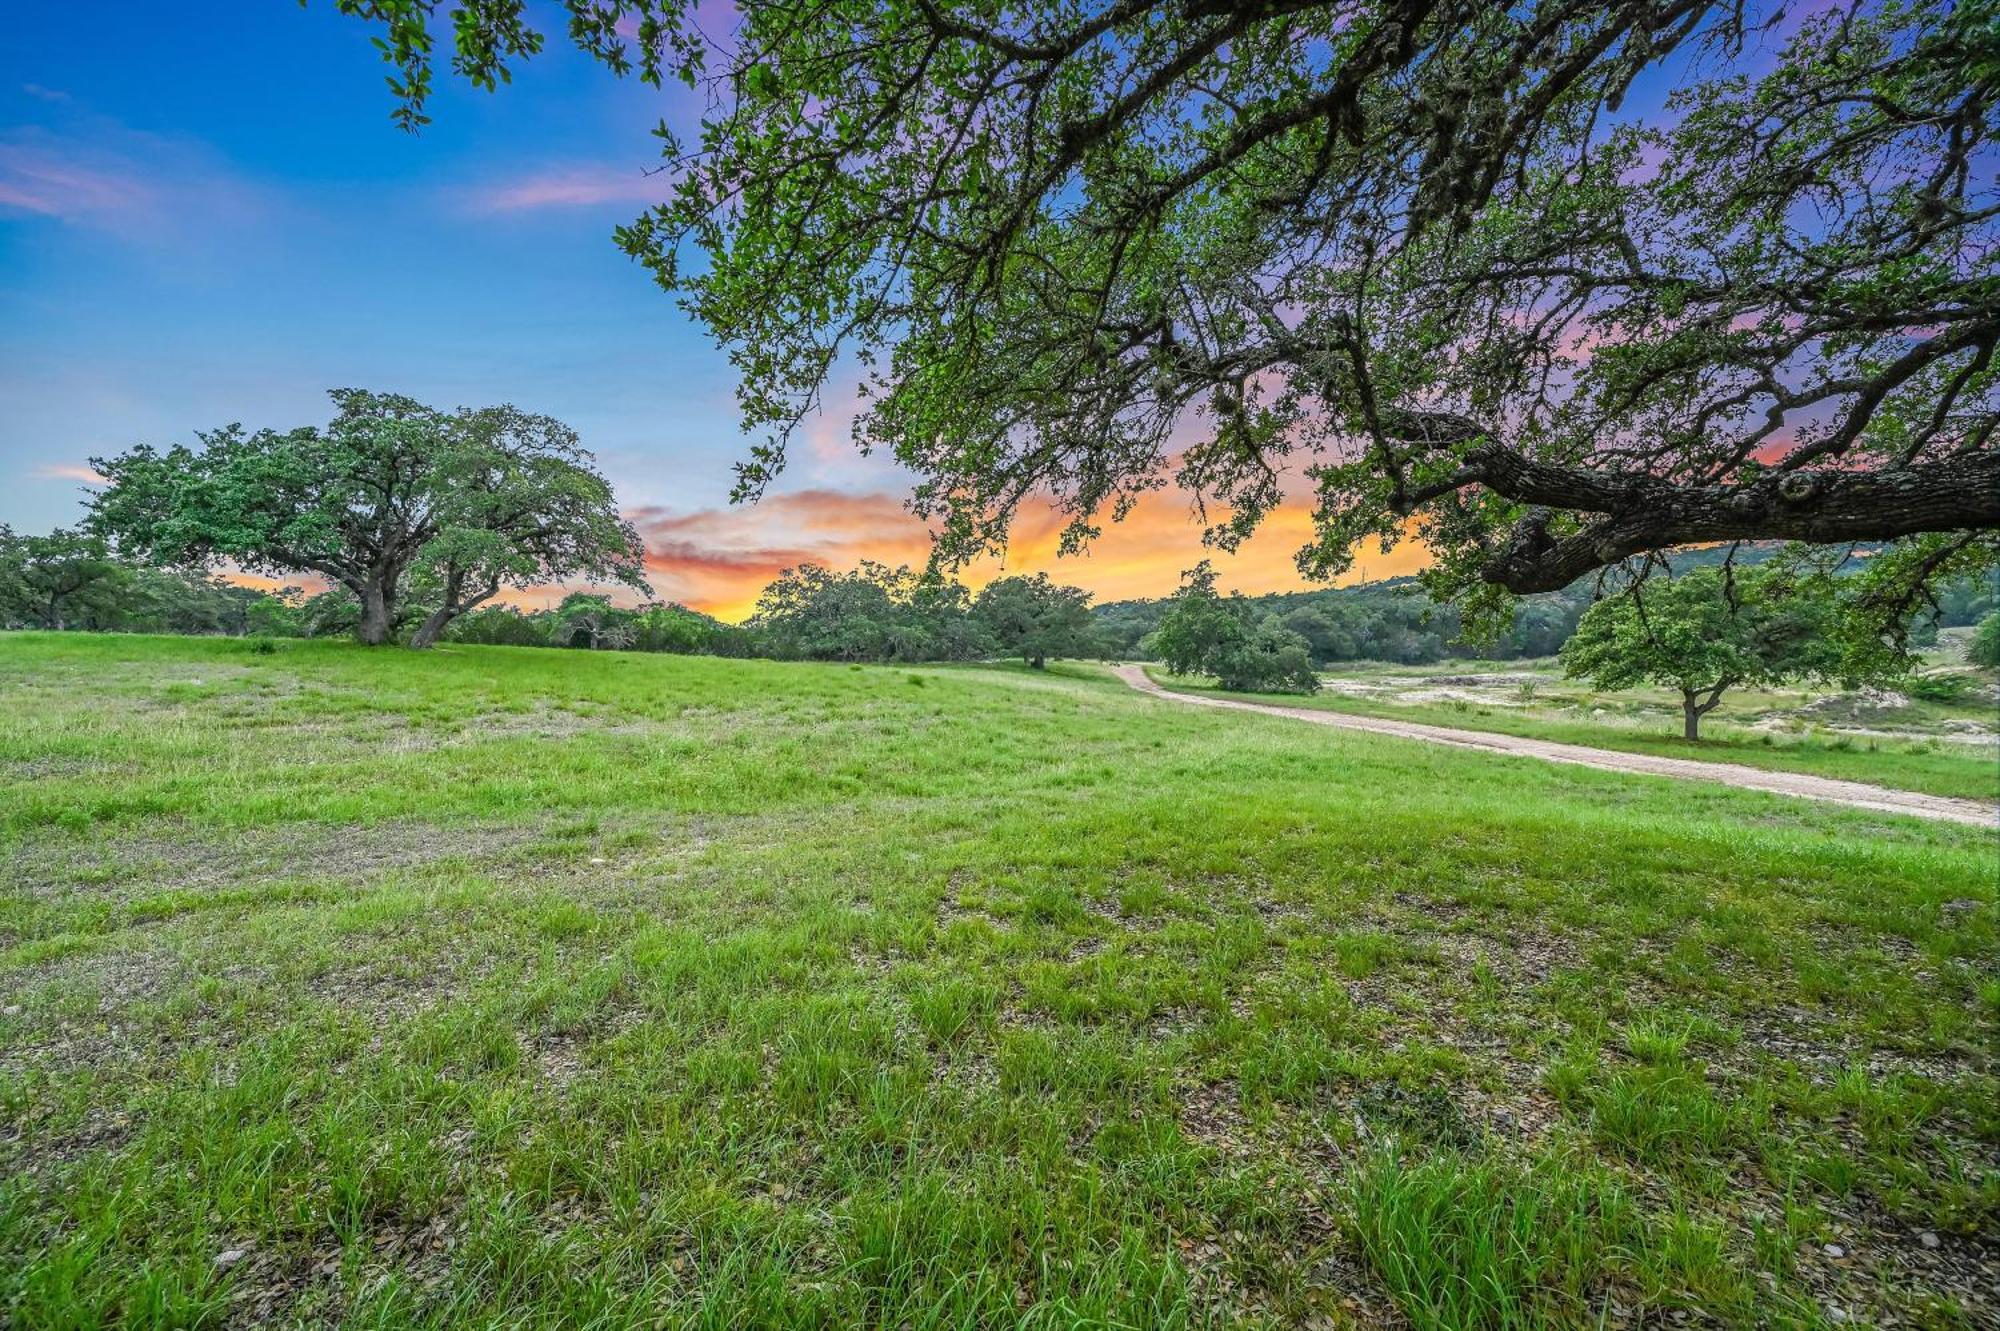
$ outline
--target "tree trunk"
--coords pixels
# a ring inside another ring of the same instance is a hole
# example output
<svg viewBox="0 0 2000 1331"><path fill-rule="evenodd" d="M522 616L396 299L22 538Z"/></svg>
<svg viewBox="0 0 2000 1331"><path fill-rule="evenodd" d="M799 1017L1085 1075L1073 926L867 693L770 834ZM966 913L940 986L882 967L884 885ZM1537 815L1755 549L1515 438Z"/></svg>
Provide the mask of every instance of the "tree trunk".
<svg viewBox="0 0 2000 1331"><path fill-rule="evenodd" d="M1039 670L1045 669L1045 657L1038 655L1029 658L1029 664L1032 669Z"/></svg>
<svg viewBox="0 0 2000 1331"><path fill-rule="evenodd" d="M1554 463L1488 441L1469 448L1454 474L1394 496L1391 511L1408 516L1422 504L1474 484L1532 509L1480 570L1482 580L1519 594L1559 591L1581 577L1633 554L1685 544L1782 539L1821 544L1894 540L1912 534L1988 529L2000 523L2000 452L1989 449L1909 466L1766 471L1749 480L1709 485L1676 482L1645 474ZM1472 420L1447 413L1393 412L1385 424L1391 437L1436 447L1475 440L1485 432ZM1578 530L1562 535L1553 534L1543 509L1593 515Z"/></svg>
<svg viewBox="0 0 2000 1331"><path fill-rule="evenodd" d="M498 578L476 587L477 594L468 597L464 595L464 574L454 573L447 578L443 602L420 626L410 642L411 649L427 649L437 641L443 629L454 619L478 606L496 594L498 590Z"/></svg>
<svg viewBox="0 0 2000 1331"><path fill-rule="evenodd" d="M443 629L455 615L452 606L446 605L441 607L430 614L419 627L411 640L410 645L412 649L426 649L434 645Z"/></svg>
<svg viewBox="0 0 2000 1331"><path fill-rule="evenodd" d="M381 581L370 581L364 585L361 594L361 618L357 633L358 640L365 645L378 646L387 641L392 622L388 593Z"/></svg>
<svg viewBox="0 0 2000 1331"><path fill-rule="evenodd" d="M1683 703L1684 739L1695 742L1699 738L1698 731L1699 721L1702 711L1697 705L1694 690L1682 690Z"/></svg>

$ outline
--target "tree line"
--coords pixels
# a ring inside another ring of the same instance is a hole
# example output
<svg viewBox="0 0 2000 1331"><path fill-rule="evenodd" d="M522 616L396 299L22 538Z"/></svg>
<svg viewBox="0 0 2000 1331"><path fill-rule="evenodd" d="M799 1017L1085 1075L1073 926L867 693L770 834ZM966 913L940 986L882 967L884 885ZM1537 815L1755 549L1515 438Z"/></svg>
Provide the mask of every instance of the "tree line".
<svg viewBox="0 0 2000 1331"><path fill-rule="evenodd" d="M1093 617L1090 593L1039 575L1002 577L974 593L957 581L872 562L844 572L809 564L785 570L763 591L750 618L739 626L670 601L622 605L602 592L575 590L544 610L490 602L442 616L450 592L432 580L405 579L384 595L379 613L345 584L311 593L295 585L266 590L234 583L210 567L158 567L121 553L97 531L60 529L44 536L22 535L0 526L0 627L303 638L349 637L363 641L453 642L850 662L937 662L1016 657L1035 669L1056 658L1106 657L1116 646Z"/></svg>
<svg viewBox="0 0 2000 1331"><path fill-rule="evenodd" d="M1311 692L1319 669L1358 659L1422 666L1450 657L1512 659L1556 656L1611 689L1652 679L1698 699L1722 686L1794 678L1883 678L1893 667L1844 668L1857 654L1831 649L1844 629L1840 582L1766 578L1756 570L1786 553L1767 548L1679 551L1667 561L1666 576L1601 602L1592 581L1519 601L1511 628L1488 641L1468 634L1453 604L1433 601L1415 580L1252 596L1220 593L1210 565L1197 566L1174 596L1093 606L1089 593L1037 575L1004 577L974 593L956 581L868 561L847 572L806 565L786 570L766 588L747 622L733 625L675 602L621 605L603 592L578 590L542 610L489 602L449 617L438 638L446 642L877 663L1019 658L1034 667L1054 658L1163 660L1178 672L1209 675L1233 690ZM97 531L66 529L35 537L0 527L0 627L366 640L363 601L342 584L314 594L292 585L269 591L243 586L203 567L157 567L122 555ZM1928 646L1939 627L1994 622L1994 581L1963 576L1946 584L1906 631L1908 646ZM439 592L421 582L389 598L387 636L406 640L437 618ZM1764 608L1781 586L1790 601L1817 595L1819 607L1793 605L1774 616ZM1700 632L1662 639L1659 625L1701 624ZM1810 634L1772 628L1812 623Z"/></svg>
<svg viewBox="0 0 2000 1331"><path fill-rule="evenodd" d="M1516 598L1509 623L1493 632L1485 625L1468 625L1455 603L1433 599L1417 578L1403 577L1363 585L1227 597L1239 617L1260 624L1273 623L1299 635L1314 665L1325 666L1358 660L1421 666L1452 658L1511 660L1553 657L1559 652L1603 590L1595 578L1585 578L1560 591ZM1995 581L1991 578L1968 574L1936 585L1932 601L1919 607L1906 627L1914 647L1930 645L1938 628L1976 624L1996 608ZM1177 601L1172 597L1109 602L1097 607L1097 620L1118 656L1139 655ZM1661 561L1663 575L1675 576L1703 568L1754 567L1784 554L1783 547L1771 545L1741 548L1715 547L1672 552ZM1841 572L1855 573L1866 560L1859 556L1842 562Z"/></svg>
<svg viewBox="0 0 2000 1331"><path fill-rule="evenodd" d="M572 593L553 609L537 612L496 605L462 617L448 634L451 641L579 647L856 663L946 662L1017 658L1032 668L1044 668L1050 659L1104 657L1112 644L1092 619L1089 592L1054 583L1044 575L1001 577L974 594L960 582L866 560L853 570L839 571L808 564L785 570L762 592L752 615L742 624L730 624L676 603L620 607L601 594Z"/></svg>

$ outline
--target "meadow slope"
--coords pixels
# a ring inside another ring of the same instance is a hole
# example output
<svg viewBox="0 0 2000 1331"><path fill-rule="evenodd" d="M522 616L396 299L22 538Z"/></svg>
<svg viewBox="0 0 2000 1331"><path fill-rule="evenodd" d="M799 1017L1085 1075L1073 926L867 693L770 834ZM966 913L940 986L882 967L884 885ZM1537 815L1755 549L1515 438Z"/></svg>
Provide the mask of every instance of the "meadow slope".
<svg viewBox="0 0 2000 1331"><path fill-rule="evenodd" d="M1677 782L1539 764L1156 702L1109 678L996 669L869 669L495 648L416 654L332 644L5 634L0 657L0 1306L16 1326L225 1325L272 1319L366 1326L1514 1326L1633 1323L1994 1325L2000 1272L2000 931L1993 833Z"/></svg>

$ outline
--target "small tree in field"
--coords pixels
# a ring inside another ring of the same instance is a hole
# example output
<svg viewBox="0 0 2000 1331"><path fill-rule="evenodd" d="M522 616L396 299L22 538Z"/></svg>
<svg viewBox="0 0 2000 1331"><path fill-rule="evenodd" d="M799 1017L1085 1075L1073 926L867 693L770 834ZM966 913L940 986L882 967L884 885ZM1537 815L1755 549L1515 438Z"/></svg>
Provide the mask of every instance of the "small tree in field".
<svg viewBox="0 0 2000 1331"><path fill-rule="evenodd" d="M336 389L337 416L327 427L250 433L235 425L199 436L201 448L139 449L91 463L110 483L93 501L93 525L126 552L162 565L203 566L226 562L257 572L321 574L353 596L359 607L357 638L371 645L386 641L416 596L428 610L410 645L428 647L452 620L508 587L579 578L643 587L641 542L617 509L609 486L566 425L507 406L443 413L401 396Z"/></svg>
<svg viewBox="0 0 2000 1331"><path fill-rule="evenodd" d="M1006 654L1020 657L1032 668L1042 670L1050 657L1075 657L1089 654L1097 645L1089 614L1090 594L1079 588L1055 584L1040 572L1032 577L1012 576L996 580L981 590L973 606L973 615Z"/></svg>
<svg viewBox="0 0 2000 1331"><path fill-rule="evenodd" d="M1727 690L1741 686L1840 678L1855 684L1861 671L1853 654L1843 654L1838 609L1830 595L1795 595L1789 584L1770 574L1737 574L1730 585L1717 569L1702 569L1671 579L1650 579L1624 595L1597 602L1586 612L1560 654L1567 674L1613 691L1649 683L1676 689L1681 696L1685 739L1698 740L1700 719L1715 708Z"/></svg>
<svg viewBox="0 0 2000 1331"><path fill-rule="evenodd" d="M1181 588L1148 645L1174 673L1216 676L1222 687L1234 691L1318 692L1319 682L1311 662L1310 645L1304 637L1272 617L1252 624L1247 606L1222 598L1216 591L1214 570L1206 560L1185 574Z"/></svg>
<svg viewBox="0 0 2000 1331"><path fill-rule="evenodd" d="M1213 567L1205 560L1186 573L1171 606L1144 645L1174 673L1186 675L1201 674L1216 651L1242 634L1242 622L1218 596Z"/></svg>

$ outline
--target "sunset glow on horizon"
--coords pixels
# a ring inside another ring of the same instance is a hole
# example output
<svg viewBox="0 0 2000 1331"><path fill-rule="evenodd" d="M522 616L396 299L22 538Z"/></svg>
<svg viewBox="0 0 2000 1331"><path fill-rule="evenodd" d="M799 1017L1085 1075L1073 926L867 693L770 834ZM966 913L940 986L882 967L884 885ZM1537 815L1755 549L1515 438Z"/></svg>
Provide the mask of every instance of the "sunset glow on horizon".
<svg viewBox="0 0 2000 1331"><path fill-rule="evenodd" d="M647 545L647 573L657 595L734 623L749 616L763 587L785 569L809 563L845 571L865 560L922 568L932 551L928 531L896 495L815 489L771 495L758 503L679 514L648 510L629 512ZM1314 588L1296 569L1295 555L1311 538L1310 503L1291 499L1270 514L1256 534L1235 553L1202 546L1202 521L1183 492L1171 490L1145 496L1123 522L1104 522L1102 535L1080 554L1063 556L1058 548L1064 517L1047 503L1024 509L1016 518L1005 558L985 557L956 572L957 579L975 590L1002 575L1044 573L1057 582L1084 587L1100 602L1165 596L1176 590L1183 572L1205 558L1215 564L1222 587L1253 594ZM1415 574L1428 562L1423 548L1411 541L1385 555L1371 550L1342 584Z"/></svg>

